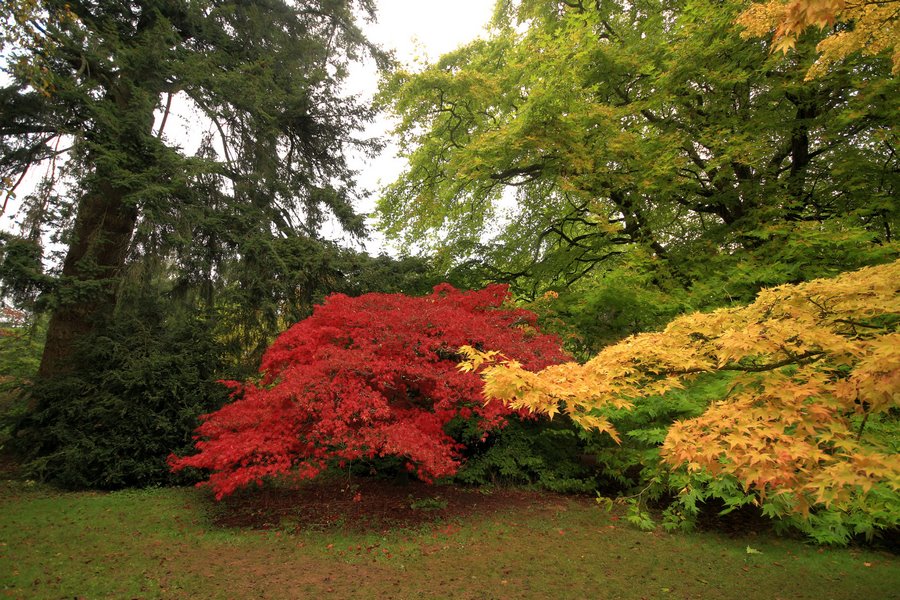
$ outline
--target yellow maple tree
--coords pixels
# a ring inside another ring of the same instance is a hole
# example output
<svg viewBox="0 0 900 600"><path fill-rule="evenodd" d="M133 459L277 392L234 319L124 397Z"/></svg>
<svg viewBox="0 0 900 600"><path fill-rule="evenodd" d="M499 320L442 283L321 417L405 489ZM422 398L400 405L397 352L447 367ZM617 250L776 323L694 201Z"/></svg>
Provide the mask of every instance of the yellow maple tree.
<svg viewBox="0 0 900 600"><path fill-rule="evenodd" d="M890 51L892 59L892 72L896 75L900 70L900 48L896 45L900 37L900 0L768 0L752 5L737 19L737 23L745 28L743 35L747 37L757 37L772 34L773 50L785 52L794 47L800 35L809 27L833 27L832 32L817 45L818 58L808 71L807 80L821 75L834 63L857 51L870 56Z"/></svg>
<svg viewBox="0 0 900 600"><path fill-rule="evenodd" d="M775 496L785 511L807 517L812 506L836 509L856 503L875 486L900 493L900 457L872 436L863 435L870 416L900 409L900 265L899 261L825 279L764 290L750 306L683 315L670 323L664 331L638 335L606 348L585 364L565 363L534 373L497 354L465 347L463 369L481 369L487 398L498 398L512 407L548 415L566 414L583 427L608 433L618 440L618 433L602 412L610 408L627 408L639 399L664 393L705 372L729 371L737 374L728 393L697 417L672 424L661 449L662 460L672 468L734 478L761 502Z"/></svg>

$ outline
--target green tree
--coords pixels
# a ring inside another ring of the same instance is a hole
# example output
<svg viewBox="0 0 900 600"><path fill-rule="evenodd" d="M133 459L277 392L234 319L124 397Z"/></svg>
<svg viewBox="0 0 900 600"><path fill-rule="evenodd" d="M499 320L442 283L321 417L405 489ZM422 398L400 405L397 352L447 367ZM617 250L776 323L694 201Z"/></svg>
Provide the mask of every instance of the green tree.
<svg viewBox="0 0 900 600"><path fill-rule="evenodd" d="M164 461L170 451L191 447L191 431L200 415L217 409L227 400L227 391L216 382L222 375L222 354L225 348L214 333L215 320L203 314L171 314L172 304L165 296L132 288L122 297L123 306L113 315L95 323L95 330L78 339L68 374L38 381L28 388L30 408L22 413L12 412L15 428L11 444L28 476L74 488L114 488L191 482L193 476L172 477Z"/></svg>
<svg viewBox="0 0 900 600"><path fill-rule="evenodd" d="M745 4L700 0L615 2L499 1L491 36L446 55L418 72L398 71L383 84L382 101L400 118L397 132L410 162L407 170L387 189L378 209L386 233L426 245L447 265L488 264L482 271L491 278L517 282L519 290L535 296L548 287L563 290L629 264L635 248L656 265L651 284L662 290L673 284L697 292L695 301L705 305L750 298L762 286L821 276L884 258L897 223L896 84L885 57L853 57L812 82L803 79L815 55L814 35L797 42L797 53L770 54L766 43L743 40L734 21ZM850 262L842 264L817 242L826 236Z"/></svg>
<svg viewBox="0 0 900 600"><path fill-rule="evenodd" d="M360 34L355 15L373 16L371 0L295 1L148 0L104 2L89 0L13 0L0 7L0 36L10 83L0 91L0 175L10 190L29 167L64 154L69 187L26 207L40 227L56 230L67 248L59 276L42 282L51 317L40 372L43 379L66 373L76 344L113 310L137 263L140 277L167 277L200 291L207 302L224 281L234 282L241 291L240 304L255 309L241 315L261 325L278 310L308 300L308 287L290 274L302 255L318 244L320 224L331 217L352 235L363 234L363 221L352 209L355 192L344 154L350 145L369 150L374 145L353 136L371 112L340 92L349 62L370 54L383 64L386 57ZM189 156L163 132L172 100L189 103L213 125L197 156Z"/></svg>

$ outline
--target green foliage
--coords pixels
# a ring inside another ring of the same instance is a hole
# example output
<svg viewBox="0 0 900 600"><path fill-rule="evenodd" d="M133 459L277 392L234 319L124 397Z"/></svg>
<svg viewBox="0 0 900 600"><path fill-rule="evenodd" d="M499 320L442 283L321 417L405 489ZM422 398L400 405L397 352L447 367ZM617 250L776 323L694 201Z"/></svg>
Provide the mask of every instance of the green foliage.
<svg viewBox="0 0 900 600"><path fill-rule="evenodd" d="M35 384L30 391L35 408L17 424L15 446L23 455L27 474L71 488L143 486L191 481L192 475L172 477L165 461L171 451L187 451L192 445L191 433L199 415L218 408L226 399L225 388L217 383L220 373L219 349L210 322L197 318L167 319L165 303L144 300L137 306L121 312L79 343L76 367L70 374Z"/></svg>
<svg viewBox="0 0 900 600"><path fill-rule="evenodd" d="M900 513L900 499L888 481L876 483L865 496L858 496L851 504L841 507L815 506L807 517L798 514L791 499L785 495L773 494L760 503L754 493L748 491L734 476L721 474L714 476L705 471L690 471L684 468L669 471L661 467L657 475L662 485L656 487L657 493L652 499L663 500L668 504L663 514L663 526L667 529L691 530L700 516L712 505L722 516L737 510L751 510L771 519L778 531L798 531L820 544L845 545L853 539L871 541L876 538L887 537L896 532ZM900 447L900 415L888 412L873 415L867 420L865 431L872 445L896 453Z"/></svg>
<svg viewBox="0 0 900 600"><path fill-rule="evenodd" d="M541 316L542 329L559 334L569 351L581 360L587 360L606 346L638 333L662 329L670 320L685 312L749 303L763 288L833 276L847 270L894 260L900 252L899 244L879 242L877 234L859 227L850 227L837 221L820 224L806 223L772 224L741 235L753 241L752 247L738 252L721 251L710 243L704 251L677 257L680 276L689 276L691 283L687 287L665 262L639 248L608 262L606 268L587 276L574 285L560 288L523 304Z"/></svg>
<svg viewBox="0 0 900 600"><path fill-rule="evenodd" d="M884 240L877 232L835 220L822 223L799 223L769 224L741 234L750 246L742 252L734 253L718 251L710 247L707 251L684 259L684 271L692 273L693 282L687 302L694 311L726 305L750 303L762 289L788 283L798 283L819 278L830 278L844 272L867 266L890 262L900 256L900 244Z"/></svg>
<svg viewBox="0 0 900 600"><path fill-rule="evenodd" d="M660 447L665 438L672 423L678 420L691 418L702 414L711 402L726 395L732 376L727 374L716 373L697 378L684 389L677 389L661 395L638 398L634 400L632 409L606 409L600 412L612 422L616 430L624 433L620 445L613 442L609 436L596 433L584 433L590 440L587 448L596 458L600 468L601 480L600 488L604 493L617 494L625 497L634 496L637 504L644 506L649 501L659 500L668 490L665 468L660 464Z"/></svg>
<svg viewBox="0 0 900 600"><path fill-rule="evenodd" d="M43 252L39 243L33 240L0 231L0 293L17 305L31 307L37 294L47 284L48 279L43 273L41 261Z"/></svg>
<svg viewBox="0 0 900 600"><path fill-rule="evenodd" d="M656 525L649 513L638 503L630 503L626 515L626 521L639 529L646 531L651 531L655 529Z"/></svg>
<svg viewBox="0 0 900 600"><path fill-rule="evenodd" d="M605 346L637 333L659 329L688 306L692 298L678 283L664 273L657 261L638 249L626 256L619 259L607 269L584 279L576 285L539 299L534 310L546 318L542 323L545 329L559 334L564 341L568 350L581 359L587 360Z"/></svg>
<svg viewBox="0 0 900 600"><path fill-rule="evenodd" d="M483 439L472 423L460 421L451 424L451 434L467 444L470 454L454 479L461 483L472 485L501 485L510 484L527 485L558 492L589 492L596 488L595 475L596 471L581 434L572 424L563 419L550 421L542 418L530 420L512 418L506 426Z"/></svg>
<svg viewBox="0 0 900 600"><path fill-rule="evenodd" d="M447 282L460 289L467 287L460 284L453 278L448 278L439 273L428 258L404 255L396 258L385 254L371 256L364 253L356 253L345 251L348 256L343 267L344 281L336 287L335 291L352 296L356 296L371 292L384 293L399 293L411 296L428 295L437 284Z"/></svg>
<svg viewBox="0 0 900 600"><path fill-rule="evenodd" d="M27 388L37 372L46 332L46 318L38 318L25 312L2 306L0 310L0 450L5 449L11 434L15 422L26 414L28 409Z"/></svg>
<svg viewBox="0 0 900 600"><path fill-rule="evenodd" d="M548 289L573 292L591 306L591 288L609 286L601 271L618 271L622 255L652 256L661 294L674 282L692 295L688 305L695 309L749 300L763 286L795 282L885 260L883 244L890 244L898 225L895 114L896 83L883 60L855 56L814 82L803 81L817 42L813 33L805 37L795 54L785 57L741 38L733 20L746 6L741 2L643 0L639 2L565 3L514 1L498 4L492 35L446 55L419 71L399 70L383 85L381 101L399 117L398 135L410 166L379 200L380 224L387 234L415 242L437 253L439 262L512 283L515 289L531 299ZM598 338L661 320L672 309L659 299L636 296L614 292L608 299L620 303L651 301L649 313L605 316ZM840 248L829 254L826 242L833 237Z"/></svg>
<svg viewBox="0 0 900 600"><path fill-rule="evenodd" d="M748 492L734 476L721 474L714 476L704 471L690 472L686 469L671 469L658 463L641 470L641 483L646 483L643 489L632 495L613 498L598 496L598 503L609 508L617 504L623 504L627 507L625 520L640 529L650 530L660 525L667 531L693 531L699 520L725 516L736 511L742 511L751 519L761 516L770 519L775 530L782 533L801 533L818 544L845 545L853 540L869 541L894 535L897 525L896 515L900 513L900 503L895 492L886 484L874 486L865 499L859 499L854 505L840 509L816 508L804 519L793 510L793 505L782 496L772 496L760 505L755 494ZM652 509L661 509L660 518L655 517ZM894 423L893 436L900 429Z"/></svg>
<svg viewBox="0 0 900 600"><path fill-rule="evenodd" d="M371 57L381 68L389 63L385 54L365 39L358 23L375 14L372 0L235 2L193 1L62 2L55 0L12 0L0 4L0 67L7 75L0 90L0 191L11 194L20 176L32 167L47 164L49 174L34 200L21 203L16 216L32 246L9 243L0 268L0 281L18 294L42 275L39 239L49 234L66 247L60 276L44 277L51 317L40 376L64 373L78 337L93 331L94 323L116 307L131 265L138 259L152 266L155 277L174 279L211 310L217 301L234 309L229 317L251 354L277 329L279 314L296 321L298 310L310 310L312 296L333 273L326 268L331 249L319 229L328 221L356 239L365 234L364 220L352 207L359 194L346 158L349 151L372 152L379 144L357 136L373 112L343 90L348 64ZM200 117L195 127L217 133L201 134L196 154L178 145L165 129L171 105L174 100Z"/></svg>

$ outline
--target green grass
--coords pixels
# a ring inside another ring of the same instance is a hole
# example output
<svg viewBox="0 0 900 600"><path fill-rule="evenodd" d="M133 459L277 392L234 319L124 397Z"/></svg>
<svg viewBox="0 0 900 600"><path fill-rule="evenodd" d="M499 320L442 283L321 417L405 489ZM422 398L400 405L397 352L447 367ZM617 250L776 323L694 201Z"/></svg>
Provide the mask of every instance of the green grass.
<svg viewBox="0 0 900 600"><path fill-rule="evenodd" d="M900 560L891 554L869 550L820 548L795 541L748 534L733 538L714 533L674 534L635 531L617 517L580 500L553 500L545 510L429 526L423 529L360 534L330 531L289 533L289 527L265 532L216 528L208 518L210 499L195 489L163 489L109 493L61 493L45 487L18 482L0 483L0 598L299 598L324 596L338 598L609 598L614 599L663 598L854 599L895 597L900 587Z"/></svg>

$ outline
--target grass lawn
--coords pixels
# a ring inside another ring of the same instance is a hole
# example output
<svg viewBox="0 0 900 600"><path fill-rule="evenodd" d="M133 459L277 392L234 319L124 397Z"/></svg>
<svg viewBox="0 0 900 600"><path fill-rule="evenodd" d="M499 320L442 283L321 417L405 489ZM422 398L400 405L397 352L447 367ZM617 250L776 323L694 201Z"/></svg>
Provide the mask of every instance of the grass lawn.
<svg viewBox="0 0 900 600"><path fill-rule="evenodd" d="M900 560L896 555L874 550L821 548L750 531L737 535L709 532L689 534L637 531L588 499L535 494L506 508L497 507L413 525L359 530L340 522L320 527L303 526L284 518L264 530L222 525L221 510L205 492L193 489L162 489L108 493L64 493L19 481L0 482L0 598L224 598L448 598L471 599L539 598L682 599L832 599L879 600L900 597ZM408 510L429 510L427 502L415 501Z"/></svg>

